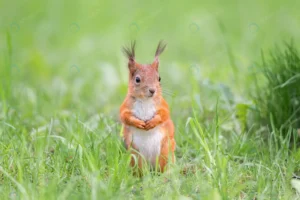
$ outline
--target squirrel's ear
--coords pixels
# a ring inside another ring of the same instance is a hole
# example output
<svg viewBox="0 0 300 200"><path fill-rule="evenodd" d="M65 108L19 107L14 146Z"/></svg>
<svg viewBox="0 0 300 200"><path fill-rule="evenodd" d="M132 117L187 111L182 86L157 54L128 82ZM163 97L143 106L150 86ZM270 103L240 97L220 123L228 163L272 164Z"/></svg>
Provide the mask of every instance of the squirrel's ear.
<svg viewBox="0 0 300 200"><path fill-rule="evenodd" d="M159 60L158 57L156 58L155 59L151 65L153 67L156 69L158 69L159 64Z"/></svg>
<svg viewBox="0 0 300 200"><path fill-rule="evenodd" d="M153 63L152 62L152 67L156 67L154 68L158 69L159 63L159 56L165 49L167 44L163 44L165 43L161 40L158 45L157 50L156 48L155 59Z"/></svg>
<svg viewBox="0 0 300 200"><path fill-rule="evenodd" d="M137 69L137 67L134 59L129 59L128 63L128 67L131 74L135 74L134 73Z"/></svg>
<svg viewBox="0 0 300 200"><path fill-rule="evenodd" d="M137 68L135 60L135 48L136 42L134 41L132 41L130 47L124 47L122 48L123 52L128 59L128 67L131 73L135 73L134 72Z"/></svg>

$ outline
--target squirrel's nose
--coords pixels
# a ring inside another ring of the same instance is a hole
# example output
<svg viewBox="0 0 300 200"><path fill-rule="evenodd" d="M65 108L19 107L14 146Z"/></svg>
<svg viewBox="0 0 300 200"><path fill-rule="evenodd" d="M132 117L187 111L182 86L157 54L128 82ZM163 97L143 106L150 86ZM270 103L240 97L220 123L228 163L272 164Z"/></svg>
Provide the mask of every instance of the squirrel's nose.
<svg viewBox="0 0 300 200"><path fill-rule="evenodd" d="M151 88L150 90L149 88L149 92L152 94L156 93L155 92L155 89Z"/></svg>

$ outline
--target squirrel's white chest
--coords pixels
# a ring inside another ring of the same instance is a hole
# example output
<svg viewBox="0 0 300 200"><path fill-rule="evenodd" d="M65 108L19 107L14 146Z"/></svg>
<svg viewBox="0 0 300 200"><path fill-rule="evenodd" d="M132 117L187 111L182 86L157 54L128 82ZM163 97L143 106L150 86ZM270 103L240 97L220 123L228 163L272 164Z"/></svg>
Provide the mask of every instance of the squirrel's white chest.
<svg viewBox="0 0 300 200"><path fill-rule="evenodd" d="M144 121L149 120L155 115L156 109L154 101L152 99L148 99L146 100L138 100L133 104L133 108L132 111L135 117L136 117Z"/></svg>
<svg viewBox="0 0 300 200"><path fill-rule="evenodd" d="M161 131L160 126L156 126L156 127L147 131L143 130L133 127L131 127L132 139L133 142L142 156L154 166L156 162L156 158L159 156L161 148L161 141L163 137L163 133ZM148 100L135 102L133 106L133 114L138 118L144 121L149 120L154 116L156 112L156 108L154 103L152 99Z"/></svg>

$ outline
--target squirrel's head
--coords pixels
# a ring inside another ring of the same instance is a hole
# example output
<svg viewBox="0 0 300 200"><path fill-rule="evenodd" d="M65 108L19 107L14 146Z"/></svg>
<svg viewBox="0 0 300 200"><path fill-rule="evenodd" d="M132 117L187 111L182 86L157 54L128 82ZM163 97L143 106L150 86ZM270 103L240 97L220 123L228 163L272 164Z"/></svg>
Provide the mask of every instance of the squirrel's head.
<svg viewBox="0 0 300 200"><path fill-rule="evenodd" d="M160 78L158 70L159 64L159 56L164 50L167 45L160 41L155 54L155 58L152 64L140 64L135 61L135 42L132 42L131 47L123 47L123 51L128 59L129 77L129 89L128 94L135 98L142 99L150 98L161 95Z"/></svg>

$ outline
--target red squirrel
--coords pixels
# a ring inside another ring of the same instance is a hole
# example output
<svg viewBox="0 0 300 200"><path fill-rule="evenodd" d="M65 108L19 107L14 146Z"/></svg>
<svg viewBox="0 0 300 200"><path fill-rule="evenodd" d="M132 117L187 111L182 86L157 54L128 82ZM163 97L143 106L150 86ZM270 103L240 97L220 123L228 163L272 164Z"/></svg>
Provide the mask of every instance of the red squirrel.
<svg viewBox="0 0 300 200"><path fill-rule="evenodd" d="M159 172L165 172L170 152L171 158L171 162L175 163L175 157L174 153L176 144L174 137L174 125L170 117L169 107L162 95L162 91L160 82L161 78L158 71L159 65L159 56L164 50L167 45L160 41L155 54L155 58L152 64L140 64L135 61L135 42L132 42L130 47L123 47L123 51L128 59L129 77L128 91L125 99L120 108L120 118L123 125L123 137L126 148L131 151L131 160L130 164L132 167L137 166L140 171L143 167L143 160L144 160L153 167L159 166Z"/></svg>

